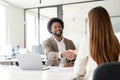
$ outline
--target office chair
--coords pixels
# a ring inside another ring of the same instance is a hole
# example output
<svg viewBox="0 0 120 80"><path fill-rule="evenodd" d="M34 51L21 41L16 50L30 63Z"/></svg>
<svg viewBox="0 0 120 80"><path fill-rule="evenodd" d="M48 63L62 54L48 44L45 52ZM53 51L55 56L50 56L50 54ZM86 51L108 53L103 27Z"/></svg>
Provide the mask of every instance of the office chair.
<svg viewBox="0 0 120 80"><path fill-rule="evenodd" d="M120 62L107 62L109 63L100 64L95 70L93 76L93 80L120 80Z"/></svg>
<svg viewBox="0 0 120 80"><path fill-rule="evenodd" d="M32 46L31 54L32 53L39 54L41 55L45 55L42 48L42 45L36 45Z"/></svg>

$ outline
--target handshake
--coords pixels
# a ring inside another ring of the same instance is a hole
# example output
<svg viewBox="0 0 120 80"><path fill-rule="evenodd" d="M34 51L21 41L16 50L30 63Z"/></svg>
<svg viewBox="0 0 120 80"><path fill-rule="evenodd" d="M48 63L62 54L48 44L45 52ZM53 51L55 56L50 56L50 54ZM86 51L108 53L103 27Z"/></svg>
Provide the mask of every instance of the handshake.
<svg viewBox="0 0 120 80"><path fill-rule="evenodd" d="M68 50L61 53L61 55L62 59L64 57L68 59L69 60L74 60L76 58L77 54L77 50Z"/></svg>

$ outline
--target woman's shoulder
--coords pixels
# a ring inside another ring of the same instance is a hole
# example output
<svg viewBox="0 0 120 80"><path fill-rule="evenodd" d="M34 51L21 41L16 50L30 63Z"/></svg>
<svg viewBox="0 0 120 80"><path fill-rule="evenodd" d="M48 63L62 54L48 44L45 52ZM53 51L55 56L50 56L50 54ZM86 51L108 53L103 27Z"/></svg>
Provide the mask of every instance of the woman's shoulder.
<svg viewBox="0 0 120 80"><path fill-rule="evenodd" d="M81 39L80 44L83 45L89 45L89 37L90 36L86 35Z"/></svg>

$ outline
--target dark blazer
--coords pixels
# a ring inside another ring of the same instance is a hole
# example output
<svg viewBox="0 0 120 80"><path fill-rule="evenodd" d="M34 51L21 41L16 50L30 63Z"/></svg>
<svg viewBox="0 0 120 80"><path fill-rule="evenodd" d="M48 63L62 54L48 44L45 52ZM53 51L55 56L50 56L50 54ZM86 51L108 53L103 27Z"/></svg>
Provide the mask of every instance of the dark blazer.
<svg viewBox="0 0 120 80"><path fill-rule="evenodd" d="M46 64L47 66L50 65L58 66L60 64L60 60L58 54L59 54L58 49L58 47L56 41L55 41L53 36L51 36L51 37L44 41L43 40L42 46L43 50L47 57L47 61ZM65 38L64 37L64 41L66 48L66 50L71 49L75 50L76 49L75 46L72 41ZM66 59L65 58L65 60L66 60Z"/></svg>

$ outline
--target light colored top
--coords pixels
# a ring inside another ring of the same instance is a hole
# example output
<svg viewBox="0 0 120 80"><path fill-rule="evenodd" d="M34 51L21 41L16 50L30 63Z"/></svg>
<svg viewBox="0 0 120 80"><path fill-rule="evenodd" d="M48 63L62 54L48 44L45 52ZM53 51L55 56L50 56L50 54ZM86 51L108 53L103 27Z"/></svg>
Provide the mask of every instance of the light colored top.
<svg viewBox="0 0 120 80"><path fill-rule="evenodd" d="M75 78L76 76L77 80L92 80L91 77L92 79L91 75L92 75L94 70L97 66L96 62L90 57L89 42L89 37L87 36L85 36L81 41L78 53L75 63L74 68Z"/></svg>
<svg viewBox="0 0 120 80"><path fill-rule="evenodd" d="M74 67L74 71L76 79L77 80L92 80L93 73L97 66L97 64L92 58L90 55L89 44L90 40L89 42L89 38L90 37L86 36L81 40L81 42L78 53L75 63ZM119 62L120 60L120 55L119 57Z"/></svg>
<svg viewBox="0 0 120 80"><path fill-rule="evenodd" d="M61 56L62 52L66 51L66 47L64 42L64 38L61 38L63 39L59 42L53 35L55 41L56 41L58 48L59 53L58 56L61 60L60 61L60 65L58 66L63 66L64 64L62 63L65 63L65 59L67 58L62 58Z"/></svg>
<svg viewBox="0 0 120 80"><path fill-rule="evenodd" d="M66 49L64 41L64 38L61 38L63 39L59 42L54 36L54 38L58 46L59 53L60 52L67 50Z"/></svg>
<svg viewBox="0 0 120 80"><path fill-rule="evenodd" d="M53 37L57 44L59 53L58 56L59 54L59 58L61 58L61 52L66 51L66 47L64 42L64 38L61 38L63 39L59 42L53 35Z"/></svg>

